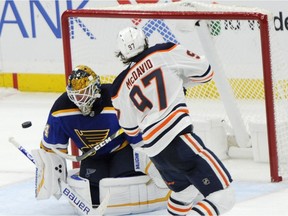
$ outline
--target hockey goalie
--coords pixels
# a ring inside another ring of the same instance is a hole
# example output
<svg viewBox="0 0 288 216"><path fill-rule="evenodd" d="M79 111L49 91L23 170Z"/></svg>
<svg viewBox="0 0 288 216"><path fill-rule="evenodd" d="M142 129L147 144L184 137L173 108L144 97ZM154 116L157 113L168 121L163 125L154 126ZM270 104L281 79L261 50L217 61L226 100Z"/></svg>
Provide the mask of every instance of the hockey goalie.
<svg viewBox="0 0 288 216"><path fill-rule="evenodd" d="M142 139L141 135L134 137L130 137L124 133L111 140L104 146L96 146L120 129L116 111L112 105L109 90L111 84L101 84L99 75L86 65L79 65L72 72L68 79L66 91L55 101L49 113L39 149L32 150L32 154L36 162L37 169L36 178L36 196L37 200L47 199L53 196L58 199L62 196L68 199L79 215L108 214L120 215L153 211L158 209L165 208L170 192L154 166L146 155L140 149ZM56 148L64 153L68 153L69 139L73 140L79 150L84 153L90 149L97 147L97 152L81 161L79 170L73 170L68 172L65 159L51 150Z"/></svg>

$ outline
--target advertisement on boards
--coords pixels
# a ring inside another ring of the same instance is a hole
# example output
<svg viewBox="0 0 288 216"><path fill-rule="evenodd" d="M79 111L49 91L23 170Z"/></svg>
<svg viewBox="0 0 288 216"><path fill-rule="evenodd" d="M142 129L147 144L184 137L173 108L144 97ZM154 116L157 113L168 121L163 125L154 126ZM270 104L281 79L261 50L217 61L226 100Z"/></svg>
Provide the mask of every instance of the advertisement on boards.
<svg viewBox="0 0 288 216"><path fill-rule="evenodd" d="M0 2L0 85L4 83L1 79L1 74L21 74L64 75L64 64L61 27L61 15L65 10L74 9L81 9L117 6L123 4L129 4L138 5L142 3L147 3L147 0L52 0L29 0L25 1L15 0L4 0ZM85 52L85 42L82 41L90 40L98 48L93 49L93 57L95 64L99 66L99 71L104 71L109 74L118 68L111 68L111 65L119 66L118 60L114 58L115 44L114 40L118 30L114 27L108 27L107 22L103 20L97 24L97 31L85 27L86 23L76 22L74 24L81 32L74 35L73 40L81 46L83 42L83 50L73 54L81 59L89 58L88 52ZM271 11L274 17L274 26L281 49L285 55L288 55L288 45L285 39L288 35L288 2L284 1L255 1L216 1L220 4L233 5L262 8ZM186 40L184 34L177 32L177 28L171 28L167 27L166 22L160 22L167 34L156 31L150 34L146 32L148 38L153 36L161 42L172 41L176 43L180 43ZM126 25L137 25L143 27L149 25L155 21L149 20L133 19L123 23ZM154 0L148 2L157 4L171 2L174 0ZM235 44L235 46L239 45L239 55L241 55L241 42ZM109 41L108 45L104 45L104 41ZM201 2L211 3L211 1L203 1ZM102 29L105 29L105 36ZM115 22L115 26L119 25ZM108 56L104 58L104 54ZM99 60L98 63L95 59Z"/></svg>

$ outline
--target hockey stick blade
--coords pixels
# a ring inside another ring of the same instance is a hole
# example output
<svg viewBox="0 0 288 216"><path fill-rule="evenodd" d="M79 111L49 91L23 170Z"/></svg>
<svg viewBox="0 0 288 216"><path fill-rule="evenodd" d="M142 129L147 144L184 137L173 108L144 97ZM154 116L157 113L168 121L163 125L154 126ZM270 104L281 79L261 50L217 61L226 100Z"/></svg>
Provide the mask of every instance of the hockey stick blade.
<svg viewBox="0 0 288 216"><path fill-rule="evenodd" d="M77 156L66 154L57 149L52 147L51 149L57 154L62 157L69 160L76 162L82 161L83 160L91 155L96 152L107 144L120 135L124 132L122 128L121 128L113 134L112 135L101 142L99 143L88 151L79 156Z"/></svg>

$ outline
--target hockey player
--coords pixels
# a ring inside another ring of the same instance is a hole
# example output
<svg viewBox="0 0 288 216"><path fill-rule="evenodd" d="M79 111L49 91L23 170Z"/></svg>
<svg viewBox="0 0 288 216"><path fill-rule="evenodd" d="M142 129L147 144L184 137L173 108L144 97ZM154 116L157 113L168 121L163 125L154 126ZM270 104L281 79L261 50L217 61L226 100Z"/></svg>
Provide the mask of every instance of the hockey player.
<svg viewBox="0 0 288 216"><path fill-rule="evenodd" d="M182 46L171 43L158 44L149 48L147 38L142 30L131 26L120 31L117 38L118 50L116 54L124 64L128 65L126 69L119 74L113 83L112 104L118 111L118 118L121 126L127 134L136 136L141 132L144 144L142 148L147 154L161 174L168 187L173 191L168 201L167 209L170 214L175 215L219 215L225 213L233 207L235 200L233 190L231 186L232 179L229 173L220 160L205 146L200 137L194 133L188 108L185 102L183 87L189 87L208 82L212 79L214 73L206 59L186 49ZM199 190L205 198L195 204L193 200Z"/></svg>
<svg viewBox="0 0 288 216"><path fill-rule="evenodd" d="M146 174L150 174L153 179L157 174L156 170L151 163L143 153L137 151L136 146L142 143L142 139L141 134L135 137L128 136L124 133L117 137L101 148L93 155L81 161L79 176L70 174L66 180L66 164L64 159L52 152L51 149L53 147L66 153L70 139L74 141L78 149L84 152L92 148L107 137L119 130L120 128L116 114L116 110L113 108L109 91L111 84L101 84L99 76L90 68L84 65L79 65L74 69L69 77L66 91L55 102L50 111L45 129L43 133L40 149L31 152L35 158L38 171L36 183L37 187L36 194L36 199L47 199L52 195L58 198L63 194L58 183L59 179L68 183L82 197L80 198L66 190L64 193L78 209L81 213L86 214L84 206L78 203L83 199L87 202L96 206L100 204L106 193L109 191L110 195L107 212L119 215L149 211L161 208L169 196L169 189L164 187L160 188L153 183L156 181L161 184L161 178L154 181ZM150 202L152 199L157 202Z"/></svg>

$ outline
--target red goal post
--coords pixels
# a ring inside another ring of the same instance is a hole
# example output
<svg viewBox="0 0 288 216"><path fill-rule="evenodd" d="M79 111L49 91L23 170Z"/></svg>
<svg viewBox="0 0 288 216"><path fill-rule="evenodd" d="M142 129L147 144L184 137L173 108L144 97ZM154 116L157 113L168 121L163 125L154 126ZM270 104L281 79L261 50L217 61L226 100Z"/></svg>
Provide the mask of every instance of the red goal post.
<svg viewBox="0 0 288 216"><path fill-rule="evenodd" d="M177 6L182 3L169 3L169 7L164 6L163 9L159 9L161 5L157 6L148 4L135 6L131 5L122 7L91 9L71 10L65 11L62 15L62 31L64 58L65 72L67 78L75 64L72 56L74 51L71 47L71 32L70 19L99 18L103 18L111 20L126 19L141 19L174 20L193 20L195 21L202 20L206 22L217 21L225 21L229 20L236 21L256 21L259 25L259 34L261 50L260 56L262 67L264 91L265 110L266 116L269 151L270 174L272 182L278 182L282 180L282 172L279 173L279 144L277 141L276 111L274 106L275 102L275 97L280 95L275 93L275 84L272 77L273 69L271 62L272 58L271 53L271 23L271 19L269 14L256 10L257 11L236 8L232 11L226 11L225 7L220 10L192 10L187 6L177 11L173 6L177 4ZM250 147L245 139L250 139L250 135L245 136L245 132L238 134L237 129L242 127L246 127L244 122L241 127L241 121L234 119L234 114L239 112L234 110L232 102L228 101L229 105L225 106L225 109L228 114L228 119L234 130L236 139L240 148ZM205 53L216 73L222 70L222 68L214 54L210 54L211 47L208 47L209 51ZM247 97L245 96L226 95L227 90L219 90L216 82L216 87L222 99L232 97ZM72 154L78 154L78 150L72 147ZM226 78L217 77L221 80ZM222 92L226 94L223 98ZM221 8L221 4L216 6ZM112 25L111 28L117 28ZM203 31L202 36L206 33ZM233 49L228 47L227 49ZM231 113L229 109L232 109ZM284 167L286 165L284 161Z"/></svg>

